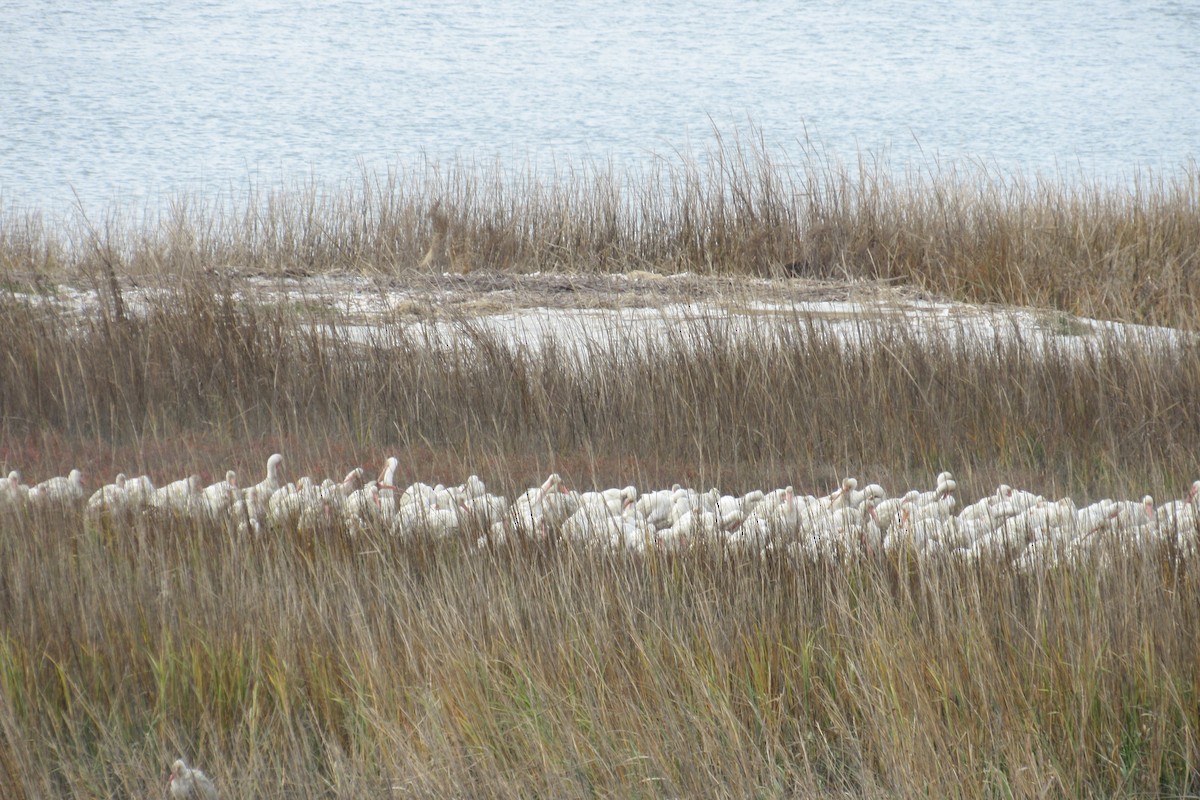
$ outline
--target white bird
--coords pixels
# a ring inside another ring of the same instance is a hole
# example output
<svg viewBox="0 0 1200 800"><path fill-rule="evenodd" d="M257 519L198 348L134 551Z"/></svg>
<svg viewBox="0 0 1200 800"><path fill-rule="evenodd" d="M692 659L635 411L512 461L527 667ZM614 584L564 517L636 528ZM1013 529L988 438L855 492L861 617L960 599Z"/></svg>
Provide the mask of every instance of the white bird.
<svg viewBox="0 0 1200 800"><path fill-rule="evenodd" d="M510 509L510 517L514 528L526 536L543 539L553 530L558 529L579 506L578 495L569 492L558 473L552 473L540 487L529 489L514 502Z"/></svg>
<svg viewBox="0 0 1200 800"><path fill-rule="evenodd" d="M794 537L806 526L811 525L813 518L824 513L824 508L821 504L821 499L809 497L802 497L795 495L793 486L788 485L778 497L777 502L769 498L762 503L766 508L765 519L774 535L789 538Z"/></svg>
<svg viewBox="0 0 1200 800"><path fill-rule="evenodd" d="M1011 562L1025 549L1029 542L1026 532L1013 527L1002 526L976 540L970 546L954 552L961 555L965 560L972 563L987 559L997 559Z"/></svg>
<svg viewBox="0 0 1200 800"><path fill-rule="evenodd" d="M360 467L356 467L348 472L341 482L340 487L340 492L344 499L356 490L361 489L364 485L364 470Z"/></svg>
<svg viewBox="0 0 1200 800"><path fill-rule="evenodd" d="M339 484L329 479L322 482L321 486L315 488L314 495L303 509L297 522L298 528L308 530L327 525L336 519L345 519L345 510L349 497L363 487L364 471L360 466L349 472Z"/></svg>
<svg viewBox="0 0 1200 800"><path fill-rule="evenodd" d="M648 547L653 546L656 536L656 530L631 506L619 519L610 519L609 524L610 538L609 545L615 549L623 549L638 553L644 553Z"/></svg>
<svg viewBox="0 0 1200 800"><path fill-rule="evenodd" d="M278 453L270 455L266 465L267 473L265 479L255 485L258 496L267 500L277 491L284 486L282 468L284 457Z"/></svg>
<svg viewBox="0 0 1200 800"><path fill-rule="evenodd" d="M127 479L124 473L119 473L111 484L105 485L92 494L87 503L87 509L90 514L102 514L106 512L110 514L115 514L124 510L127 498L126 483Z"/></svg>
<svg viewBox="0 0 1200 800"><path fill-rule="evenodd" d="M826 510L839 507L845 504L847 495L857 487L857 479L853 478L844 478L838 488L829 494L818 498L804 498L804 502L811 506L819 506L819 509Z"/></svg>
<svg viewBox="0 0 1200 800"><path fill-rule="evenodd" d="M914 512L920 508L906 502L897 513L882 542L884 551L890 553L907 546L912 547L919 555L935 547L943 547L942 541L943 537L952 537L953 518L945 518L935 515L919 517Z"/></svg>
<svg viewBox="0 0 1200 800"><path fill-rule="evenodd" d="M712 511L695 510L687 512L676 521L668 530L661 532L660 536L668 540L673 540L680 545L715 544L726 540L725 532L720 523L720 518Z"/></svg>
<svg viewBox="0 0 1200 800"><path fill-rule="evenodd" d="M977 526L985 525L990 529L995 529L1007 519L1017 515L1023 510L1006 495L1002 498L997 495L992 495L981 499L975 503L962 509L957 515L958 523L967 523Z"/></svg>
<svg viewBox="0 0 1200 800"><path fill-rule="evenodd" d="M434 487L434 506L440 509L455 510L460 507L463 495L462 488L458 486L449 487L439 484Z"/></svg>
<svg viewBox="0 0 1200 800"><path fill-rule="evenodd" d="M408 486L400 496L396 506L396 510L414 503L426 507L436 507L437 493L436 488L426 483L418 481ZM381 497L387 500L386 487L381 486Z"/></svg>
<svg viewBox="0 0 1200 800"><path fill-rule="evenodd" d="M237 484L236 472L232 470L227 470L224 481L216 482L206 487L201 494L200 502L212 517L216 517L226 514L233 506L240 495Z"/></svg>
<svg viewBox="0 0 1200 800"><path fill-rule="evenodd" d="M715 488L703 493L690 489L685 489L676 495L671 512L670 521L671 525L686 513L691 512L713 512L720 494Z"/></svg>
<svg viewBox="0 0 1200 800"><path fill-rule="evenodd" d="M1121 528L1130 530L1154 523L1156 510L1152 495L1144 495L1141 501L1119 501L1117 524Z"/></svg>
<svg viewBox="0 0 1200 800"><path fill-rule="evenodd" d="M1043 501L1045 497L1028 491L1014 488L1006 484L1001 484L997 489L994 496L999 502L1007 501L1019 513Z"/></svg>
<svg viewBox="0 0 1200 800"><path fill-rule="evenodd" d="M1077 510L1076 515L1075 526L1080 536L1093 533L1108 526L1120 514L1120 507L1118 503L1110 499L1103 499Z"/></svg>
<svg viewBox="0 0 1200 800"><path fill-rule="evenodd" d="M377 482L380 486L381 490L388 489L395 490L396 488L394 484L395 476L399 463L399 459L393 456L389 456L386 460L377 477Z"/></svg>
<svg viewBox="0 0 1200 800"><path fill-rule="evenodd" d="M957 504L957 499L950 491L931 502L914 506L914 516L918 518L936 518L944 521L953 517Z"/></svg>
<svg viewBox="0 0 1200 800"><path fill-rule="evenodd" d="M385 522L381 509L380 489L376 481L371 481L363 487L352 492L346 499L343 511L345 524L350 533L355 534L379 528Z"/></svg>
<svg viewBox="0 0 1200 800"><path fill-rule="evenodd" d="M507 498L503 496L489 494L485 492L481 496L466 497L463 502L464 515L471 524L481 529L486 530L503 521L510 510Z"/></svg>
<svg viewBox="0 0 1200 800"><path fill-rule="evenodd" d="M741 509L743 516L747 516L753 512L765 499L765 493L761 490L752 490L741 496Z"/></svg>
<svg viewBox="0 0 1200 800"><path fill-rule="evenodd" d="M1067 563L1074 565L1085 563L1098 555L1101 562L1105 560L1103 550L1110 542L1111 534L1120 532L1121 503L1110 499L1104 499L1077 511L1075 535L1067 541L1064 553Z"/></svg>
<svg viewBox="0 0 1200 800"><path fill-rule="evenodd" d="M873 483L866 486L861 490L853 486L845 495L845 501L847 506L859 509L870 499L876 504L882 500L886 499L887 495L882 486Z"/></svg>
<svg viewBox="0 0 1200 800"><path fill-rule="evenodd" d="M719 529L727 532L735 529L743 523L747 514L746 503L743 497L727 496L720 497L715 505L714 511Z"/></svg>
<svg viewBox="0 0 1200 800"><path fill-rule="evenodd" d="M82 472L78 469L72 469L68 477L55 477L39 483L28 491L28 500L32 503L45 503L49 502L66 503L81 501L85 499L85 486Z"/></svg>
<svg viewBox="0 0 1200 800"><path fill-rule="evenodd" d="M810 553L815 552L840 561L845 556L864 554L871 549L864 534L864 526L874 513L873 500L866 505L866 510L847 506L834 509L823 517L817 520L809 534Z"/></svg>
<svg viewBox="0 0 1200 800"><path fill-rule="evenodd" d="M379 488L380 506L384 515L389 517L395 514L401 503L402 493L395 485L395 477L399 462L398 457L388 456L375 481ZM407 492L402 494L407 497Z"/></svg>
<svg viewBox="0 0 1200 800"><path fill-rule="evenodd" d="M1156 526L1162 536L1174 536L1176 546L1182 556L1189 558L1195 555L1197 542L1200 538L1200 480L1196 480L1191 486L1185 499L1166 502L1156 510Z"/></svg>
<svg viewBox="0 0 1200 800"><path fill-rule="evenodd" d="M914 505L918 507L947 500L952 496L957 487L956 483L949 472L942 472L937 476L936 489L920 493L914 501Z"/></svg>
<svg viewBox="0 0 1200 800"><path fill-rule="evenodd" d="M478 498L487 494L487 489L485 483L477 475L471 474L460 488L463 496L468 499Z"/></svg>
<svg viewBox="0 0 1200 800"><path fill-rule="evenodd" d="M658 531L654 540L657 548L667 550L680 550L690 547L700 541L714 541L719 533L716 517L713 513L697 509L685 511L669 528Z"/></svg>
<svg viewBox="0 0 1200 800"><path fill-rule="evenodd" d="M0 478L0 506L6 503L14 506L23 504L27 498L29 488L22 483L20 471L12 470L6 478Z"/></svg>
<svg viewBox="0 0 1200 800"><path fill-rule="evenodd" d="M155 490L152 480L146 474L135 478L129 478L125 481L126 501L126 510L142 510L149 506L152 497Z"/></svg>
<svg viewBox="0 0 1200 800"><path fill-rule="evenodd" d="M585 493L581 498L580 505L564 523L561 528L561 535L564 540L586 546L608 546L616 525L609 522L621 519L623 509L613 510L605 502L603 496L598 493Z"/></svg>
<svg viewBox="0 0 1200 800"><path fill-rule="evenodd" d="M1021 573L1032 574L1044 572L1056 566L1065 552L1065 544L1056 538L1042 538L1030 542L1011 562L1014 569Z"/></svg>
<svg viewBox="0 0 1200 800"><path fill-rule="evenodd" d="M996 530L998 526L988 517L970 517L964 518L960 516L948 521L953 524L945 526L941 532L941 542L948 550L955 550L970 547L978 540Z"/></svg>
<svg viewBox="0 0 1200 800"><path fill-rule="evenodd" d="M683 489L679 484L675 484L671 489L663 489L644 493L639 496L636 502L637 509L647 522L657 529L668 527L671 523L672 510L677 497L682 495Z"/></svg>
<svg viewBox="0 0 1200 800"><path fill-rule="evenodd" d="M914 489L899 497L885 499L876 504L876 516L881 530L886 533L896 519L901 507L907 504L911 505L920 496L920 492Z"/></svg>
<svg viewBox="0 0 1200 800"><path fill-rule="evenodd" d="M193 510L193 505L199 503L199 498L203 491L203 486L199 475L194 474L189 477L177 480L155 490L150 499L150 504L157 508L185 513Z"/></svg>
<svg viewBox="0 0 1200 800"><path fill-rule="evenodd" d="M876 510L878 503L885 499L886 495L882 487L877 484L869 484L862 492L862 497L857 506L853 506L832 512L827 522L822 523L824 534L842 537L840 552L848 556L872 556L882 548L885 535Z"/></svg>
<svg viewBox="0 0 1200 800"><path fill-rule="evenodd" d="M391 532L395 535L406 537L414 537L437 541L451 538L459 533L465 513L461 507L450 509L433 506L425 506L418 503L411 503L402 507L400 511L391 521Z"/></svg>
<svg viewBox="0 0 1200 800"><path fill-rule="evenodd" d="M240 537L245 537L252 534L258 534L262 529L265 522L267 511L266 503L260 498L257 485L248 488L234 504L230 511L229 516L231 531L235 530Z"/></svg>
<svg viewBox="0 0 1200 800"><path fill-rule="evenodd" d="M305 476L300 478L298 484L289 484L272 495L268 501L268 522L275 527L294 527L306 510L315 509L323 504L326 490L323 484L318 486L311 477Z"/></svg>
<svg viewBox="0 0 1200 800"><path fill-rule="evenodd" d="M621 513L630 503L635 503L638 497L638 493L636 487L630 485L619 489L615 488L606 489L600 493L606 506L611 510Z"/></svg>
<svg viewBox="0 0 1200 800"><path fill-rule="evenodd" d="M1053 528L1072 524L1077 518L1078 509L1071 497L1064 497L1053 503L1049 503L1035 511L1028 512L1034 516L1030 524L1036 529Z"/></svg>
<svg viewBox="0 0 1200 800"><path fill-rule="evenodd" d="M857 509L861 507L868 497L873 497L879 500L886 498L886 494L879 484L869 484L862 489L858 489L858 481L851 476L842 480L840 488L825 498L821 498L823 506L832 509L846 507Z"/></svg>
<svg viewBox="0 0 1200 800"><path fill-rule="evenodd" d="M773 533L770 525L764 517L759 512L761 508L750 513L736 529L730 530L726 537L726 546L728 550L735 553L750 554L762 554L771 544L773 540Z"/></svg>
<svg viewBox="0 0 1200 800"><path fill-rule="evenodd" d="M190 768L181 757L174 762L171 774L168 783L171 796L174 800L218 800L218 794L214 783L205 773L198 769Z"/></svg>

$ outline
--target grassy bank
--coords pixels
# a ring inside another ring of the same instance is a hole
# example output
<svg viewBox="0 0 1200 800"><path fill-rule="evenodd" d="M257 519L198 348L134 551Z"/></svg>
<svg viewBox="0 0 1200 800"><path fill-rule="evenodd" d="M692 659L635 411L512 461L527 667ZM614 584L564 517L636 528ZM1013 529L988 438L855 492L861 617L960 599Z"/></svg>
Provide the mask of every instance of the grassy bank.
<svg viewBox="0 0 1200 800"><path fill-rule="evenodd" d="M705 161L632 181L586 172L552 184L465 170L399 173L339 194L314 189L253 198L239 211L181 204L162 222L0 220L0 473L18 467L30 483L80 466L94 487L119 473L150 473L159 485L194 472L216 480L230 467L257 481L268 453L286 452L292 475L337 476L400 456L395 482L459 483L472 473L510 497L557 470L576 488L619 486L826 490L850 474L899 494L951 468L965 503L1005 482L1056 497L1179 497L1200 473L1200 342L1101 335L1039 339L1016 327L989 340L897 321L863 348L798 314L736 336L726 322L683 321L666 344L639 344L616 334L581 353L566 341L525 348L463 319L455 345L435 347L419 330L382 323L365 343L335 322L314 326L290 305L239 298L232 271L607 270L838 274L908 282L954 296L1195 327L1199 231L1196 175L1128 190L1082 189L961 172L894 183L883 169L776 165L760 147L737 144ZM1198 796L1200 788L1200 572L1162 547L1030 576L993 564L878 559L841 566L729 557L713 550L607 556L525 544L485 552L330 529L239 539L192 519L140 514L128 530L85 521L76 509L0 512L0 797L161 797L168 766L180 753L214 775L227 797L973 797ZM37 297L64 278L98 289L97 313L80 316ZM130 310L121 287L141 278L164 278L171 287Z"/></svg>
<svg viewBox="0 0 1200 800"><path fill-rule="evenodd" d="M963 300L1044 307L1077 314L1192 327L1200 316L1200 177L1193 164L1170 176L1141 175L1124 184L1000 174L970 163L898 175L887 163L867 157L849 165L810 150L802 162L793 164L752 134L724 140L700 157L669 156L642 172L627 173L591 166L546 174L517 172L499 165L429 164L364 175L358 185L324 186L317 182L225 201L180 197L165 211L133 216L127 208L60 221L11 210L0 216L0 275L11 281L34 281L57 276L170 275L234 269L271 274L344 270L388 273L414 268L436 271L680 272L868 278L906 283Z"/></svg>
<svg viewBox="0 0 1200 800"><path fill-rule="evenodd" d="M1158 549L1118 558L1111 570L1087 566L1022 577L1001 564L967 568L954 561L918 569L907 557L842 567L738 559L707 551L649 557L580 555L565 547L472 553L459 542L439 546L349 535L337 525L315 535L287 529L248 541L169 514L139 517L131 530L85 524L77 512L38 511L0 518L0 782L6 798L154 796L173 757L190 755L235 797L656 796L1184 796L1200 791L1200 588L1194 566ZM1017 335L981 346L898 323L872 348L857 348L796 318L746 340L702 322L654 349L617 339L582 356L564 345L532 352L464 324L469 343L445 350L386 326L365 346L331 329L309 329L283 307L243 304L205 280L187 283L139 317L107 310L88 321L11 297L0 308L11 356L0 362L3 461L36 479L82 465L96 483L120 471L152 473L159 482L192 473L258 475L266 452L285 450L295 472L325 477L401 455L397 479L458 482L474 472L510 495L557 468L576 486L711 484L733 491L790 484L812 490L852 473L900 492L952 467L967 499L1005 481L1054 495L1178 496L1200 470L1200 423L1188 401L1200 387L1198 346L1100 340L1083 356L1070 338L1045 348Z"/></svg>
<svg viewBox="0 0 1200 800"><path fill-rule="evenodd" d="M1001 568L926 567L919 576L905 560L832 568L724 558L719 552L642 558L577 554L565 547L476 553L327 531L311 539L279 534L245 542L181 520L157 518L115 537L84 526L78 515L49 513L21 522L21 535L0 538L0 783L7 798L160 796L162 769L180 752L202 762L230 797L628 797L939 796L950 797L1183 796L1200 792L1200 625L1197 574L1153 553L1128 558L1101 574L1086 568L1024 578Z"/></svg>
<svg viewBox="0 0 1200 800"><path fill-rule="evenodd" d="M798 316L738 337L720 322L684 322L668 343L649 345L614 336L582 353L563 342L532 351L464 321L456 344L434 348L417 330L381 326L366 345L331 327L308 327L281 305L265 308L237 301L217 283L199 278L154 302L145 316L118 315L109 301L105 312L86 320L23 300L0 301L9 357L0 362L0 466L23 469L31 481L78 466L96 479L148 471L159 481L193 473L223 477L226 467L256 475L269 452L282 450L300 473L338 477L355 463L374 468L390 453L402 457L399 479L457 483L473 472L507 492L537 484L554 469L579 486L669 486L674 482L738 492L772 486L825 487L848 475L869 476L898 492L950 467L968 492L988 493L1001 481L1056 496L1177 496L1200 472L1200 421L1189 399L1200 395L1200 343L1124 340L1113 334L1044 340L1014 334L983 342L900 322L884 329L875 346L862 348Z"/></svg>

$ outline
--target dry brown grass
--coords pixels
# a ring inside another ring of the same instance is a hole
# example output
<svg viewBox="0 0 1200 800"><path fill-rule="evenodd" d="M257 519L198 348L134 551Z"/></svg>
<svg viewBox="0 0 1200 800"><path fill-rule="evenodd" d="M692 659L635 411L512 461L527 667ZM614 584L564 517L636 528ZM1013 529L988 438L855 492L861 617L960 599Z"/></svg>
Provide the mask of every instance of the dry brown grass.
<svg viewBox="0 0 1200 800"><path fill-rule="evenodd" d="M1197 572L1155 552L1127 560L1111 571L1077 570L1023 578L1000 568L928 567L919 574L904 560L842 568L726 558L716 551L644 558L577 554L565 547L468 554L459 544L435 546L349 535L336 527L302 538L283 530L256 541L232 541L222 532L181 519L149 518L122 532L88 527L71 511L21 519L18 535L0 536L0 737L7 767L6 798L156 796L163 790L157 770L183 752L203 762L231 797L787 797L796 796L947 797L1182 796L1200 791L1200 621Z"/></svg>
<svg viewBox="0 0 1200 800"><path fill-rule="evenodd" d="M918 571L907 558L842 568L735 559L711 551L645 558L582 556L564 547L487 552L323 531L279 530L249 542L186 519L147 515L128 530L89 524L70 510L0 516L0 796L13 798L162 796L161 772L180 753L212 773L229 797L1194 796L1200 793L1200 580L1195 566L1162 551L1035 577L945 564ZM460 259L504 269L764 271L792 263L906 280L962 297L1028 303L1121 318L1195 323L1196 177L1127 194L950 176L901 188L868 171L781 172L756 149L737 146L706 176L692 167L630 188L601 174L515 188L471 174L398 175L339 197L314 191L251 200L252 214L180 206L161 227L110 221L101 230L46 228L35 218L0 222L0 274L11 288L49 290L60 274L82 276L103 298L97 314L82 318L9 292L0 293L0 469L21 468L31 482L81 466L94 484L119 472L150 472L159 483L191 473L256 475L270 451L287 452L293 474L335 475L400 455L400 481L459 482L473 472L510 496L556 469L577 486L826 487L844 474L879 481L896 494L949 467L969 500L1003 481L1053 495L1177 496L1200 472L1200 344L1100 340L1082 356L1070 337L1043 348L1019 330L980 347L900 322L861 349L798 316L738 338L718 323L688 322L666 346L634 345L616 336L581 355L563 341L532 352L462 321L463 344L447 349L386 325L364 346L336 327L307 327L287 306L236 301L223 269L395 269L430 256L429 269ZM121 283L139 272L170 276L175 288L137 314L125 306Z"/></svg>
<svg viewBox="0 0 1200 800"><path fill-rule="evenodd" d="M104 283L113 275L170 275L229 270L274 274L338 270L388 272L417 268L435 271L695 272L702 274L792 274L894 280L969 301L1046 307L1083 315L1193 327L1200 314L1197 274L1200 249L1200 175L1192 164L1172 176L1142 174L1123 184L998 174L982 166L961 165L898 175L887 163L864 157L852 165L830 160L811 148L801 164L789 163L752 132L721 141L706 154L661 159L644 171L626 174L594 167L540 175L472 164L430 164L363 176L359 185L332 187L311 183L225 202L183 197L162 212L137 214L114 208L101 217L48 222L35 212L0 215L0 277L28 282L76 275Z"/></svg>
<svg viewBox="0 0 1200 800"><path fill-rule="evenodd" d="M0 467L24 469L30 481L79 466L95 477L148 471L160 479L193 473L222 476L227 466L255 475L271 450L285 451L298 470L327 477L358 463L374 467L390 452L402 456L402 479L457 482L473 471L509 491L538 483L553 469L580 485L668 486L677 481L735 491L791 484L818 489L846 475L870 476L894 490L922 484L943 468L952 468L966 486L985 494L1000 482L1030 486L1048 495L1175 495L1200 472L1200 422L1189 399L1200 395L1200 359L1195 340L1130 342L1103 334L1081 355L1082 336L1038 341L1017 331L980 344L901 322L886 328L873 348L860 348L798 316L736 337L722 321L686 321L665 345L634 344L616 335L582 353L563 341L532 351L463 321L457 345L435 348L413 329L381 327L370 344L354 343L335 327L309 328L280 305L265 308L237 301L218 283L196 278L154 302L143 316L118 315L119 301L88 320L13 297L0 300L0 324L7 333L7 357L0 362Z"/></svg>
<svg viewBox="0 0 1200 800"><path fill-rule="evenodd" d="M840 569L724 559L719 552L647 559L581 557L563 548L468 555L465 549L285 529L248 543L187 520L149 515L129 530L86 525L75 511L0 518L0 778L9 797L142 796L156 792L156 770L182 752L210 769L235 797L475 796L1179 796L1200 791L1198 573L1166 553L1141 554L1102 574L1086 568L1028 579L999 568L915 570L907 560ZM969 497L1003 480L1054 494L1177 495L1200 471L1200 421L1187 401L1200 387L1196 344L1136 346L1105 338L1084 358L1062 343L1043 351L1019 336L983 349L898 324L873 348L856 348L795 318L751 339L732 338L715 323L696 323L666 347L631 346L617 338L582 357L563 344L533 353L466 326L472 344L446 350L388 328L369 347L305 327L281 307L237 303L217 285L192 280L139 316L117 314L115 302L87 321L9 296L0 305L10 353L0 364L1 460L35 480L80 464L94 477L149 470L160 482L193 472L256 474L271 449L288 451L294 471L325 476L401 454L401 480L461 481L472 471L509 494L557 468L578 485L718 485L730 491L792 483L812 489L847 473L883 481L896 492L952 467Z"/></svg>

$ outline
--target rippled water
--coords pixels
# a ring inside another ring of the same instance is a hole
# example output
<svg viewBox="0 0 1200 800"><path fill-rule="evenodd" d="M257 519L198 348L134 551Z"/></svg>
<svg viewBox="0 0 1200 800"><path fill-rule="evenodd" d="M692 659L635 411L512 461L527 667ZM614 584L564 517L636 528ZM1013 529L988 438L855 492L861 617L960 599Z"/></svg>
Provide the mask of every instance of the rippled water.
<svg viewBox="0 0 1200 800"><path fill-rule="evenodd" d="M114 200L152 205L165 195L187 189L211 194L309 176L334 181L424 157L535 165L576 164L591 157L630 166L710 143L715 129L729 133L752 122L769 144L800 157L806 136L824 151L851 161L863 150L900 167L970 158L1004 171L1121 176L1138 169L1174 171L1195 155L1200 136L1200 13L1194 4L1113 0L1088 4L973 3L683 2L371 2L328 3L226 0L23 3L0 0L0 202L9 207L63 208L79 198L86 208Z"/></svg>

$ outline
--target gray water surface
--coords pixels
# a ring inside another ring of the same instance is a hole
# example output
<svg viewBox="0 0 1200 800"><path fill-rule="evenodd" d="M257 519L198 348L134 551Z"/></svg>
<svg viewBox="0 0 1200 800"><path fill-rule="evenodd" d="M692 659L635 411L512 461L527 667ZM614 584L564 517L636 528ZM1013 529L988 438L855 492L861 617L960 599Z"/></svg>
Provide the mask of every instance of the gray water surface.
<svg viewBox="0 0 1200 800"><path fill-rule="evenodd" d="M1170 175L1195 157L1200 136L1200 10L1195 4L1109 0L1094 3L960 2L589 2L278 2L274 0L211 0L33 3L0 1L0 206L38 209L95 208L114 201L149 207L183 191L215 196L314 177L330 183L428 158L547 167L597 160L628 168L710 146L715 132L758 130L768 144L799 160L812 147L850 162L865 152L897 169L938 167L965 159L1004 172L1121 178L1146 169Z"/></svg>

